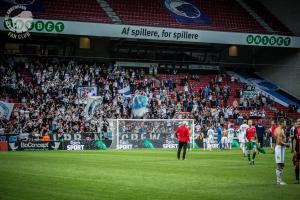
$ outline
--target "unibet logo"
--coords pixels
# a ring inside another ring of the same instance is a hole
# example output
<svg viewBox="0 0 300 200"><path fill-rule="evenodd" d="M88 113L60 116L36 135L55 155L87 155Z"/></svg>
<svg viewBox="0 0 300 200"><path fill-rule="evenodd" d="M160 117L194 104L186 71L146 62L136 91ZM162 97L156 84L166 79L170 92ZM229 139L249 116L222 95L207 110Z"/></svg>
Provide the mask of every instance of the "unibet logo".
<svg viewBox="0 0 300 200"><path fill-rule="evenodd" d="M44 28L44 23L42 21L38 21L34 24L36 25L34 26L37 31L42 31Z"/></svg>
<svg viewBox="0 0 300 200"><path fill-rule="evenodd" d="M291 38L289 37L285 37L285 38L281 36L272 36L252 35L248 35L246 39L247 44L263 45L274 46L290 46L291 42Z"/></svg>
<svg viewBox="0 0 300 200"><path fill-rule="evenodd" d="M59 33L64 31L65 26L64 23L60 22L53 23L55 22L51 21L43 21L39 20L41 21L32 22L29 27L28 30L35 30L41 32L43 31L51 33L51 32L55 32ZM6 23L9 23L7 22L3 24L6 29L8 29L8 27Z"/></svg>
<svg viewBox="0 0 300 200"><path fill-rule="evenodd" d="M55 26L55 24L51 21L50 21L46 23L45 26L45 30L48 32L52 32L54 30Z"/></svg>
<svg viewBox="0 0 300 200"><path fill-rule="evenodd" d="M262 39L262 43L263 45L267 45L269 42L269 37L267 36L263 36Z"/></svg>

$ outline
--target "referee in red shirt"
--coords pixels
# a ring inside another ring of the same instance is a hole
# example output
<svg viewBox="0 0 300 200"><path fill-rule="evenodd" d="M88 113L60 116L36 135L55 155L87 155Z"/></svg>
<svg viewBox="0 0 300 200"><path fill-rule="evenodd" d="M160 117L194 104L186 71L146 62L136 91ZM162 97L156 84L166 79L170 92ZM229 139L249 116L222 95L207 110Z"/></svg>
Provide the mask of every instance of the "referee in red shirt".
<svg viewBox="0 0 300 200"><path fill-rule="evenodd" d="M175 136L178 140L179 141L178 148L177 156L178 160L180 160L180 156L182 148L183 148L183 155L182 159L185 160L186 153L187 147L187 143L190 142L190 137L189 130L187 126L187 122L183 122L177 129L175 133Z"/></svg>

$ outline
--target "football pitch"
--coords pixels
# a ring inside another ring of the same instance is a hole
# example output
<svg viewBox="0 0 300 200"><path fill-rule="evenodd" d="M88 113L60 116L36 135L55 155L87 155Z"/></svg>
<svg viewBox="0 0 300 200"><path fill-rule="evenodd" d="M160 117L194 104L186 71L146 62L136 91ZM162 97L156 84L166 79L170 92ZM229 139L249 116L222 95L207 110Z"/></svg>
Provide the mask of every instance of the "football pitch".
<svg viewBox="0 0 300 200"><path fill-rule="evenodd" d="M123 151L114 150L102 151L59 151L19 152L0 152L0 200L13 199L35 199L39 200L54 199L60 200L67 199L85 199L89 200L98 199L166 199L170 200L177 199L187 200L192 199L209 199L224 200L229 199L258 200L279 199L284 200L300 198L300 185L294 185L294 169L291 162L291 155L288 149L286 153L286 167L284 173L284 181L288 183L287 187L275 185L275 169L274 156L269 149L267 154L257 156L256 166L250 166L239 150L224 151L216 150L209 152L201 150L195 150L188 152L186 161L176 160L176 150L149 150L144 149Z"/></svg>

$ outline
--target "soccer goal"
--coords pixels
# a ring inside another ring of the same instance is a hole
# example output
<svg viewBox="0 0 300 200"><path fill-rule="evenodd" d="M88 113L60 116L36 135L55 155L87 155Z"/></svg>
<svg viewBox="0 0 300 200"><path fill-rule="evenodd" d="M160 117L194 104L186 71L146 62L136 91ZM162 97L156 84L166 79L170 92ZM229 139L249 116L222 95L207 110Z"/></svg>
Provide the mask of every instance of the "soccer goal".
<svg viewBox="0 0 300 200"><path fill-rule="evenodd" d="M175 130L183 123L181 122L186 122L190 132L191 142L190 149L193 148L194 140L194 120L188 119L112 119L107 121L110 123L109 128L112 134L110 149L123 149L146 148L177 148L178 142L175 136Z"/></svg>

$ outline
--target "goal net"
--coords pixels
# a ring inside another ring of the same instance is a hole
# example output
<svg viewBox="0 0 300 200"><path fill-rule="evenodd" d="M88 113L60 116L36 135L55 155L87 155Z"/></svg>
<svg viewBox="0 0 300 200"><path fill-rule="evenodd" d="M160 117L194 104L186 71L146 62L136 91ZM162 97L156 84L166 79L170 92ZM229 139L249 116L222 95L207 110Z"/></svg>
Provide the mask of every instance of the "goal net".
<svg viewBox="0 0 300 200"><path fill-rule="evenodd" d="M145 148L177 148L178 142L174 134L176 129L183 123L181 122L186 122L188 127L190 130L191 144L194 144L194 120L188 119L113 119L109 120L108 119L110 132L112 133L110 149L122 149ZM192 145L189 146L192 148Z"/></svg>

